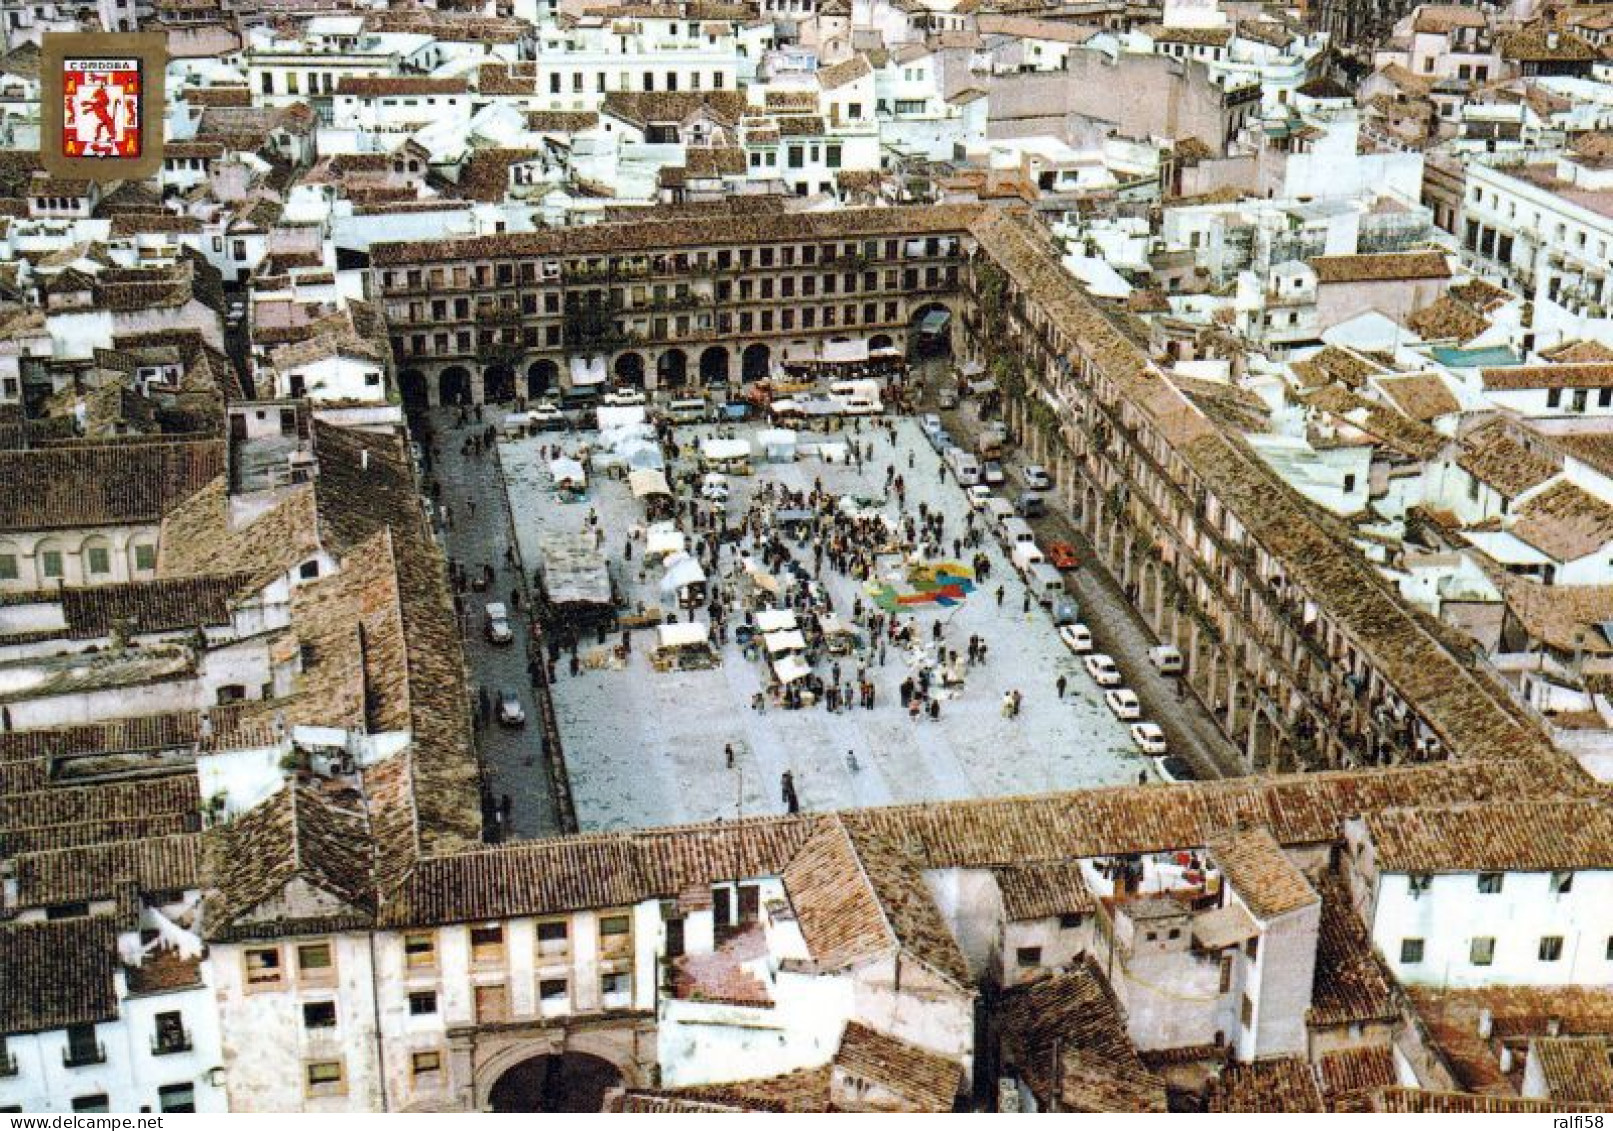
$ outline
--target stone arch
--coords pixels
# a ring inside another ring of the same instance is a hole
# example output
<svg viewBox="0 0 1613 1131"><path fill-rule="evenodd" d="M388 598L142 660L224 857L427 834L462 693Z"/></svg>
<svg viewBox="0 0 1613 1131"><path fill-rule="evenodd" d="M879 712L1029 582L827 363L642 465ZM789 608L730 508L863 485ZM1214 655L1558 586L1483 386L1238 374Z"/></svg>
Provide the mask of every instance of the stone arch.
<svg viewBox="0 0 1613 1131"><path fill-rule="evenodd" d="M419 369L411 368L402 371L399 375L399 388L405 407L412 410L425 409L429 403L429 388L425 376Z"/></svg>
<svg viewBox="0 0 1613 1131"><path fill-rule="evenodd" d="M657 362L657 384L659 388L666 389L683 387L688 381L688 356L681 348L671 348L662 353Z"/></svg>
<svg viewBox="0 0 1613 1131"><path fill-rule="evenodd" d="M472 403L472 380L470 371L460 364L446 367L439 375L439 403L443 405L459 405Z"/></svg>
<svg viewBox="0 0 1613 1131"><path fill-rule="evenodd" d="M754 343L743 350L741 362L742 382L754 382L766 380L770 374L771 362L771 348L763 343Z"/></svg>
<svg viewBox="0 0 1613 1131"><path fill-rule="evenodd" d="M889 349L893 347L894 341L890 334L880 333L870 337L868 345L871 351Z"/></svg>
<svg viewBox="0 0 1613 1131"><path fill-rule="evenodd" d="M526 1062L547 1057L582 1056L608 1064L623 1087L643 1087L652 1083L655 1040L654 1027L635 1022L577 1031L556 1028L477 1034L472 1054L475 1110L493 1110L493 1092L501 1079Z"/></svg>
<svg viewBox="0 0 1613 1131"><path fill-rule="evenodd" d="M35 569L37 581L40 586L51 586L68 579L71 564L68 546L60 539L53 537L46 537L37 543L34 550ZM48 568L54 566L59 567L55 573L48 572Z"/></svg>
<svg viewBox="0 0 1613 1131"><path fill-rule="evenodd" d="M516 380L514 370L507 364L498 363L487 366L483 371L484 389L484 400L491 403L504 403L514 400L516 393Z"/></svg>
<svg viewBox="0 0 1613 1131"><path fill-rule="evenodd" d="M555 389L559 381L559 367L553 360L540 359L528 367L526 376L528 397L535 399L543 396Z"/></svg>
<svg viewBox="0 0 1613 1131"><path fill-rule="evenodd" d="M721 384L727 383L729 376L730 358L728 348L721 346L710 346L700 354L699 367L701 382L706 385Z"/></svg>
<svg viewBox="0 0 1613 1131"><path fill-rule="evenodd" d="M532 1056L515 1064L501 1074L489 1089L487 1107L496 1112L565 1112L596 1113L603 1110L605 1093L623 1082L620 1073L610 1061L588 1053L569 1052Z"/></svg>
<svg viewBox="0 0 1613 1131"><path fill-rule="evenodd" d="M908 321L908 339L910 353L917 357L950 357L953 352L953 336L958 328L954 311L946 302L930 301L919 305L911 311ZM944 313L949 316L945 330L938 335L931 335L921 332L925 319L934 313Z"/></svg>
<svg viewBox="0 0 1613 1131"><path fill-rule="evenodd" d="M617 356L613 368L616 384L642 389L645 382L645 363L642 355L632 350Z"/></svg>

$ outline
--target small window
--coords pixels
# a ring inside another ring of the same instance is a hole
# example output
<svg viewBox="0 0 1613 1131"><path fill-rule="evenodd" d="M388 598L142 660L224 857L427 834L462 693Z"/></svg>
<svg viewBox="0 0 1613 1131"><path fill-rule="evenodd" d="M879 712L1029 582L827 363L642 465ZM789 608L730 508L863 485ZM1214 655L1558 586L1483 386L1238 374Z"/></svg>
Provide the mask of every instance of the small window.
<svg viewBox="0 0 1613 1131"><path fill-rule="evenodd" d="M1425 940L1421 938L1407 938L1402 940L1400 950L1400 963L1405 964L1414 964L1423 962L1425 950Z"/></svg>
<svg viewBox="0 0 1613 1131"><path fill-rule="evenodd" d="M1254 1008L1252 1000L1246 993L1241 998L1240 1015L1240 1019L1243 1026L1248 1028L1252 1023Z"/></svg>
<svg viewBox="0 0 1613 1131"><path fill-rule="evenodd" d="M94 1094L72 1098L72 1111L84 1113L109 1113L109 1102L106 1094Z"/></svg>
<svg viewBox="0 0 1613 1131"><path fill-rule="evenodd" d="M412 933L404 935L404 946L406 965L411 968L425 968L436 967L436 956L435 935L428 933Z"/></svg>
<svg viewBox="0 0 1613 1131"><path fill-rule="evenodd" d="M108 549L104 547L90 547L86 553L86 559L88 572L93 575L104 575L110 573L110 555Z"/></svg>
<svg viewBox="0 0 1613 1131"><path fill-rule="evenodd" d="M473 959L476 963L495 963L502 962L504 958L504 939L502 926L473 927L470 931L470 937Z"/></svg>
<svg viewBox="0 0 1613 1131"><path fill-rule="evenodd" d="M159 1102L159 1110L165 1113L195 1113L194 1085L187 1083L180 1083L160 1086L158 1090Z"/></svg>
<svg viewBox="0 0 1613 1131"><path fill-rule="evenodd" d="M1257 959L1259 951L1259 937L1249 939L1245 945L1245 953L1248 960L1253 961Z"/></svg>
<svg viewBox="0 0 1613 1131"><path fill-rule="evenodd" d="M1493 963L1496 941L1494 937L1477 937L1471 940L1470 949L1470 964L1477 966L1488 966Z"/></svg>
<svg viewBox="0 0 1613 1131"><path fill-rule="evenodd" d="M297 956L299 973L303 978L311 980L328 980L332 973L332 957L331 944L327 943L302 944L297 947Z"/></svg>
<svg viewBox="0 0 1613 1131"><path fill-rule="evenodd" d="M260 988L280 985L282 978L281 956L278 948L250 948L245 951L247 986Z"/></svg>
<svg viewBox="0 0 1613 1131"><path fill-rule="evenodd" d="M1041 965L1042 951L1041 947L1018 947L1016 951L1016 962L1019 967L1024 968L1037 967Z"/></svg>
<svg viewBox="0 0 1613 1131"><path fill-rule="evenodd" d="M1079 913L1064 913L1059 916L1059 924L1060 928L1065 930L1076 929L1082 926L1084 921L1084 916Z"/></svg>
<svg viewBox="0 0 1613 1131"><path fill-rule="evenodd" d="M0 553L0 581L13 581L19 578L18 558L14 553Z"/></svg>
<svg viewBox="0 0 1613 1131"><path fill-rule="evenodd" d="M55 579L64 577L62 553L55 550L48 550L41 553L41 569L43 577Z"/></svg>
<svg viewBox="0 0 1613 1131"><path fill-rule="evenodd" d="M626 995L630 992L630 976L624 972L604 974L601 979L601 992L607 998L618 997Z"/></svg>
<svg viewBox="0 0 1613 1131"><path fill-rule="evenodd" d="M139 571L150 571L155 569L157 564L156 547L149 544L141 544L134 547L135 558L135 568Z"/></svg>
<svg viewBox="0 0 1613 1131"><path fill-rule="evenodd" d="M437 996L436 991L414 991L409 993L408 998L410 1014L416 1016L434 1015L437 1011Z"/></svg>
<svg viewBox="0 0 1613 1131"><path fill-rule="evenodd" d="M345 1090L345 1080L343 1062L339 1060L308 1062L305 1071L307 1091L310 1095L321 1095L342 1094Z"/></svg>
<svg viewBox="0 0 1613 1131"><path fill-rule="evenodd" d="M302 1008L305 1029L314 1030L332 1028L336 1026L336 1007L334 1001L305 1002Z"/></svg>
<svg viewBox="0 0 1613 1131"><path fill-rule="evenodd" d="M539 992L541 1001L552 1002L564 1001L568 996L568 980L563 979L544 979L539 981Z"/></svg>
<svg viewBox="0 0 1613 1131"><path fill-rule="evenodd" d="M1541 962L1554 962L1561 959L1564 941L1562 936L1545 936L1540 939L1538 947L1538 957Z"/></svg>
<svg viewBox="0 0 1613 1131"><path fill-rule="evenodd" d="M1555 894L1567 894L1572 891L1574 880L1574 872L1552 872L1550 883L1550 890Z"/></svg>
<svg viewBox="0 0 1613 1131"><path fill-rule="evenodd" d="M413 1077L417 1080L423 1077L437 1077L440 1073L442 1064L440 1051L433 1050L411 1053L411 1070Z"/></svg>
<svg viewBox="0 0 1613 1131"><path fill-rule="evenodd" d="M1502 873L1496 872L1479 873L1477 880L1477 891L1482 894L1497 894L1502 891L1504 877Z"/></svg>
<svg viewBox="0 0 1613 1131"><path fill-rule="evenodd" d="M550 957L567 954L569 948L568 923L562 919L537 923L538 952L541 956Z"/></svg>
<svg viewBox="0 0 1613 1131"><path fill-rule="evenodd" d="M304 580L318 579L320 572L320 568L318 560L311 560L301 564L298 571L300 578Z"/></svg>

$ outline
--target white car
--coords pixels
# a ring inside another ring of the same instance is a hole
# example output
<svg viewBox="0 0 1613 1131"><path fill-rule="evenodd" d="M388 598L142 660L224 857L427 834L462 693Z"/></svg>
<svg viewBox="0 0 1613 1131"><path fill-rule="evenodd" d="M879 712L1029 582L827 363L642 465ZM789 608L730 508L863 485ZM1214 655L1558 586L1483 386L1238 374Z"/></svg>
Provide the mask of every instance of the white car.
<svg viewBox="0 0 1613 1131"><path fill-rule="evenodd" d="M612 391L604 395L602 401L606 406L619 407L641 406L646 404L646 398L643 393L636 390L625 389Z"/></svg>
<svg viewBox="0 0 1613 1131"><path fill-rule="evenodd" d="M730 494L730 488L725 478L717 473L710 473L705 477L701 489L701 497L709 501L720 502L726 502Z"/></svg>
<svg viewBox="0 0 1613 1131"><path fill-rule="evenodd" d="M1142 710L1140 702L1134 692L1127 688L1118 688L1106 692L1104 698L1107 706L1120 720L1131 720L1140 719Z"/></svg>
<svg viewBox="0 0 1613 1131"><path fill-rule="evenodd" d="M1122 680L1121 673L1112 657L1102 653L1095 653L1085 657L1084 666L1089 676L1101 687L1118 687Z"/></svg>
<svg viewBox="0 0 1613 1131"><path fill-rule="evenodd" d="M1167 742L1163 731L1157 724L1150 722L1139 722L1131 725L1129 731L1132 741L1146 755L1162 757L1168 753Z"/></svg>
<svg viewBox="0 0 1613 1131"><path fill-rule="evenodd" d="M509 727L523 727L527 718L523 707L515 693L507 690L498 693L497 717L500 724Z"/></svg>
<svg viewBox="0 0 1613 1131"><path fill-rule="evenodd" d="M541 403L528 409L528 418L531 423L543 429L558 428L564 427L566 423L566 418L564 413L558 406L551 403Z"/></svg>
<svg viewBox="0 0 1613 1131"><path fill-rule="evenodd" d="M967 489L966 493L971 506L977 510L984 508L989 500L994 496L990 487L985 485L977 485Z"/></svg>
<svg viewBox="0 0 1613 1131"><path fill-rule="evenodd" d="M495 602L486 604L486 634L489 641L495 644L508 644L514 640L513 631L509 622L507 608L503 603Z"/></svg>
<svg viewBox="0 0 1613 1131"><path fill-rule="evenodd" d="M1078 654L1090 653L1094 646L1092 635L1088 627L1080 623L1063 625L1059 630L1060 639L1071 652Z"/></svg>
<svg viewBox="0 0 1613 1131"><path fill-rule="evenodd" d="M1038 491L1051 490L1053 486L1052 478L1046 469L1040 465L1032 464L1027 466L1022 470L1021 477L1025 487L1029 490Z"/></svg>
<svg viewBox="0 0 1613 1131"><path fill-rule="evenodd" d="M1001 464L996 461L987 461L983 466L981 474L986 484L993 486L1000 486L1006 483L1006 477Z"/></svg>
<svg viewBox="0 0 1613 1131"><path fill-rule="evenodd" d="M1173 784L1197 780L1191 768L1181 757L1167 755L1153 759L1156 772L1163 781Z"/></svg>

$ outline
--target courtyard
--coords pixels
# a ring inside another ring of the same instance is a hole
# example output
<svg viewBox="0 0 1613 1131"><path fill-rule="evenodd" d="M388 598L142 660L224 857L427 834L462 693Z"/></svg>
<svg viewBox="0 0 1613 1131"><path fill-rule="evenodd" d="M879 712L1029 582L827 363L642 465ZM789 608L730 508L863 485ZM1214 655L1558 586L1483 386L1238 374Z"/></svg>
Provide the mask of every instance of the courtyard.
<svg viewBox="0 0 1613 1131"><path fill-rule="evenodd" d="M733 629L744 620L742 572L733 555L724 555L713 588L729 594L726 641L713 639L721 664L698 670L659 670L650 662L656 630L635 628L628 655L619 654L620 633L582 638L575 675L567 660L557 664L552 693L578 820L583 831L652 826L785 812L782 777L790 773L802 810L1021 794L1136 782L1147 765L1075 657L1064 648L1047 610L1032 600L996 539L988 536L963 561L983 552L990 564L989 579L978 585L940 586L934 600L915 592L901 560L883 558L874 586L825 566L816 574L838 616L849 622L859 599L866 612L893 609L913 626L914 648L868 646L858 654L819 658L814 669L824 677L836 661L849 673L864 665L875 690L874 707L782 709L765 696L770 673L764 650L742 648ZM913 420L900 419L893 447L883 427L801 437L803 452L790 462L754 461L752 474L728 477L727 513L736 521L767 486L853 497L895 523L921 507L945 517L944 551L933 564L952 560L951 540L962 533L970 504ZM585 498L564 502L549 465L556 444L574 456L592 433L548 433L502 441L500 453L520 553L529 570L541 561L545 535L584 532L594 523L628 611L660 608L690 619L661 589L662 568L645 564L644 509L623 477L591 474ZM910 717L898 688L925 655L935 658L935 622L942 623L942 647L963 651L971 636L987 645L987 660L961 668L962 682L938 693L938 717ZM808 441L853 439L867 449L860 464L819 459ZM685 457L718 431L707 426L676 429L675 438ZM885 488L889 467L906 481L905 509ZM724 426L722 436L756 442L761 425ZM1004 696L1017 690L1022 698L1017 717L1003 711ZM796 559L811 567L811 552L791 541ZM669 479L680 462L668 459ZM912 603L892 604L898 592Z"/></svg>

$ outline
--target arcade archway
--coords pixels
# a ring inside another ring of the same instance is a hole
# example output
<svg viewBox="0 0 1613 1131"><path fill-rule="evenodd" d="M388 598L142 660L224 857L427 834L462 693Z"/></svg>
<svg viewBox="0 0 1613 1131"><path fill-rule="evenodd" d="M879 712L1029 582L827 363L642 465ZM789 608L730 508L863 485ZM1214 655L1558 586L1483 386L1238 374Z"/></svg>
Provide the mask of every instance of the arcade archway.
<svg viewBox="0 0 1613 1131"><path fill-rule="evenodd" d="M620 1072L608 1061L586 1053L566 1052L561 1054L536 1056L519 1062L504 1072L492 1086L488 1104L494 1112L568 1112L597 1113L603 1109L605 1092L623 1083Z"/></svg>
<svg viewBox="0 0 1613 1131"><path fill-rule="evenodd" d="M770 370L771 350L766 344L756 343L746 348L742 355L742 380L746 382L755 382L767 379Z"/></svg>
<svg viewBox="0 0 1613 1131"><path fill-rule="evenodd" d="M679 388L686 384L688 373L688 360L684 350L673 348L663 352L657 362L657 382L659 387L663 389Z"/></svg>
<svg viewBox="0 0 1613 1131"><path fill-rule="evenodd" d="M556 388L559 378L559 369L555 362L546 359L534 362L527 370L527 396L532 399L540 398Z"/></svg>
<svg viewBox="0 0 1613 1131"><path fill-rule="evenodd" d="M456 365L444 369L439 377L439 402L443 405L459 405L470 404L472 397L472 381L470 372L464 367Z"/></svg>

